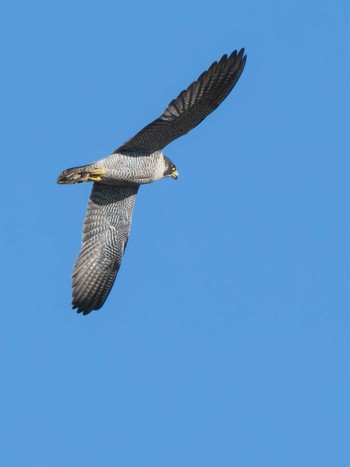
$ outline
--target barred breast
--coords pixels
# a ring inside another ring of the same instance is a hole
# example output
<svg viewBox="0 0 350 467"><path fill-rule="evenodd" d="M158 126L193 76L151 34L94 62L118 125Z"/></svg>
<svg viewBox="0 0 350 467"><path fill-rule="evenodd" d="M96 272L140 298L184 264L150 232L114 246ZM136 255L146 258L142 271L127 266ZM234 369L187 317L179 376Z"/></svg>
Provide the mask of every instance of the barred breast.
<svg viewBox="0 0 350 467"><path fill-rule="evenodd" d="M101 176L103 183L114 184L147 184L163 178L165 167L163 152L157 151L149 155L127 155L115 153L94 163L94 167L98 168L105 169L105 173Z"/></svg>

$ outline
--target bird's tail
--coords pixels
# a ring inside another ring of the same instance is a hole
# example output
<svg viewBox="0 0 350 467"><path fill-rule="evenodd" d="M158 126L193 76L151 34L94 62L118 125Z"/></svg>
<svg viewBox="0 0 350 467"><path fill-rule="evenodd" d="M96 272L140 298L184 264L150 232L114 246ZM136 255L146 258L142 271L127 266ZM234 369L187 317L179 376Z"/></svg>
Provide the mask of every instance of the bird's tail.
<svg viewBox="0 0 350 467"><path fill-rule="evenodd" d="M85 182L90 181L96 182L101 181L101 175L106 171L103 169L94 167L92 163L91 165L83 166L76 167L65 170L58 176L57 181L58 184L72 184Z"/></svg>

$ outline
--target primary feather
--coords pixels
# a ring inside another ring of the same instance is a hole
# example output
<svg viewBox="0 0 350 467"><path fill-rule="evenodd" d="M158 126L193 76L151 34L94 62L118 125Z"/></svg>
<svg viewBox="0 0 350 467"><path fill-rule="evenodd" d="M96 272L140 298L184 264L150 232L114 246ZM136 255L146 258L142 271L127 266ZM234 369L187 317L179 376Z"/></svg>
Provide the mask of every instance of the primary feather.
<svg viewBox="0 0 350 467"><path fill-rule="evenodd" d="M240 76L244 68L246 60L246 56L244 56L244 49L241 49L239 53L235 51L228 57L224 55L219 62L214 62L207 71L203 72L198 79L194 82L185 90L180 93L177 98L171 101L162 115L144 128L113 153L150 153L162 149L167 146L170 142L187 133L196 126L220 105L233 88Z"/></svg>

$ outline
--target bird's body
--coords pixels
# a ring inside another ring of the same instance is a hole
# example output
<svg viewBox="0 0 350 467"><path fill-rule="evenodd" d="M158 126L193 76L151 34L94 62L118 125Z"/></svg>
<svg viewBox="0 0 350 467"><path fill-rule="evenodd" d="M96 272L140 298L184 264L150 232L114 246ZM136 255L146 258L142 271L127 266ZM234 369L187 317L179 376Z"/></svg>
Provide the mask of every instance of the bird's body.
<svg viewBox="0 0 350 467"><path fill-rule="evenodd" d="M185 134L197 125L222 102L232 89L242 73L246 59L243 49L238 53L234 51L228 58L225 54L219 62L214 62L212 66L174 100L170 104L160 117L148 125L110 155L89 165L67 169L60 174L57 181L61 184L79 183L89 181L94 182L83 227L82 250L75 264L73 274L73 308L86 314L101 307L109 294L120 266L129 235L135 198L140 185L150 183L166 177L177 179L178 174L175 165L163 154L162 149L173 140Z"/></svg>
<svg viewBox="0 0 350 467"><path fill-rule="evenodd" d="M108 157L97 162L97 167L106 167L107 173L101 178L110 184L117 180L120 183L148 184L163 178L169 164L169 163L161 151L157 151L149 155L139 155L134 157L118 153L114 153L109 156Z"/></svg>
<svg viewBox="0 0 350 467"><path fill-rule="evenodd" d="M147 184L158 180L164 177L164 173L171 162L165 157L161 151L156 151L148 156L144 155L135 156L131 156L118 153L114 153L91 164L85 166L68 169L61 174L58 183L62 184L73 183L78 183L86 181L94 181L106 184L116 184L120 185L133 184Z"/></svg>

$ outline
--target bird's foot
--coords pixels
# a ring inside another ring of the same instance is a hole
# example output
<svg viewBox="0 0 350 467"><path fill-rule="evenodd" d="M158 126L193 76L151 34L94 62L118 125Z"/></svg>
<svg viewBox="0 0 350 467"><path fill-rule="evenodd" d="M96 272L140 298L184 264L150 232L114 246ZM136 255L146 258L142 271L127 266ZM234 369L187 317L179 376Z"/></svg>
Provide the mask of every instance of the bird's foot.
<svg viewBox="0 0 350 467"><path fill-rule="evenodd" d="M89 171L86 176L87 176L87 181L94 181L94 182L103 180L102 179L101 176L102 175L106 173L106 170L101 168L97 168Z"/></svg>
<svg viewBox="0 0 350 467"><path fill-rule="evenodd" d="M98 182L102 180L101 175L105 174L106 170L102 168L91 168L88 166L81 166L83 167L78 167L65 170L59 176L56 183L63 184L69 184L80 183L89 181Z"/></svg>

